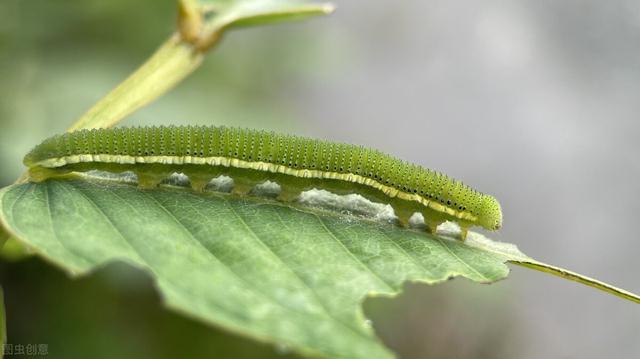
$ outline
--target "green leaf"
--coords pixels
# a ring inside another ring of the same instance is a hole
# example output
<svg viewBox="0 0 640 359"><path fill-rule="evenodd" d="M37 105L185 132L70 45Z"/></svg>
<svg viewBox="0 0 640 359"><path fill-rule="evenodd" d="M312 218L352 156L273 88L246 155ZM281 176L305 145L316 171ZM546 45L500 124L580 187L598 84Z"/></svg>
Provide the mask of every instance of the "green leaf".
<svg viewBox="0 0 640 359"><path fill-rule="evenodd" d="M104 182L51 180L43 183L14 185L0 191L0 219L12 235L24 242L36 253L74 275L84 274L109 261L121 260L148 271L168 306L193 317L242 335L314 356L357 358L388 358L394 356L381 343L365 320L360 305L367 295L396 295L406 280L435 284L456 276L462 276L481 283L489 283L506 277L509 271L504 262L537 263L520 252L512 245L492 241L472 232L466 243L360 218L289 206L273 201L215 193L198 194L188 190L172 189L142 190L130 185Z"/></svg>
<svg viewBox="0 0 640 359"><path fill-rule="evenodd" d="M179 8L178 27L182 38L187 42L194 43L198 50L207 50L217 43L226 30L232 28L261 25L296 20L332 13L335 7L329 3L315 3L303 0L178 0Z"/></svg>
<svg viewBox="0 0 640 359"><path fill-rule="evenodd" d="M330 14L334 9L334 6L328 3L310 3L309 1L265 0L201 0L199 1L205 13L212 13L205 22L205 27L209 30L215 30L234 27L259 25L294 20L299 20L314 16Z"/></svg>

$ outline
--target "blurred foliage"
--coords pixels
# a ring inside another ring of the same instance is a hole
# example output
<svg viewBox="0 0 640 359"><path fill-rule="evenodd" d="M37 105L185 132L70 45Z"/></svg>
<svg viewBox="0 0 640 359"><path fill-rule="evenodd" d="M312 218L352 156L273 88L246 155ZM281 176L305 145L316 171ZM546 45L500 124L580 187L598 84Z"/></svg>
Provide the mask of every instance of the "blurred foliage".
<svg viewBox="0 0 640 359"><path fill-rule="evenodd" d="M365 311L373 321L378 337L401 358L472 358L481 359L518 358L517 348L522 347L522 338L513 330L516 326L514 312L513 298L509 298L505 286L488 285L480 286L468 280L454 280L432 287L416 283L407 283L401 296L394 298L371 298L364 302Z"/></svg>
<svg viewBox="0 0 640 359"><path fill-rule="evenodd" d="M112 263L88 277L73 280L35 257L21 262L12 264L0 263L0 278L6 291L8 338L10 343L47 343L50 358L213 358L295 358L268 346L235 337L163 308L150 279L145 273L122 263Z"/></svg>

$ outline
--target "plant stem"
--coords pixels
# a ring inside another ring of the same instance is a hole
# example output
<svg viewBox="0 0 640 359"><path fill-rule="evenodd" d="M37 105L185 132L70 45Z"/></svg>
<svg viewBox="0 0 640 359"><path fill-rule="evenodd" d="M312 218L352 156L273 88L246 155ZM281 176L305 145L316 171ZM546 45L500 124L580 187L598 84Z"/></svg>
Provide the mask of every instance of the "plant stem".
<svg viewBox="0 0 640 359"><path fill-rule="evenodd" d="M595 279L555 266L533 260L526 260L520 261L512 260L510 262L521 266L547 273L569 280L577 282L600 290L612 294L621 298L629 300L633 302L640 303L640 296L625 290L616 287Z"/></svg>
<svg viewBox="0 0 640 359"><path fill-rule="evenodd" d="M173 87L202 64L204 53L200 51L192 44L181 39L178 34L174 34L141 66L123 82L97 103L67 130L70 131L89 128L106 128L114 125L133 112L151 102Z"/></svg>

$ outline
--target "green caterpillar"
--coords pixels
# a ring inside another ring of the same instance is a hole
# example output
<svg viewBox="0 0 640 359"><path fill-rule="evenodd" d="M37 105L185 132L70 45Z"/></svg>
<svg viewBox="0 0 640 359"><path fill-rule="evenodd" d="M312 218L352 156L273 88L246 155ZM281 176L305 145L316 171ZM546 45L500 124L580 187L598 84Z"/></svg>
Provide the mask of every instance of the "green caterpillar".
<svg viewBox="0 0 640 359"><path fill-rule="evenodd" d="M113 172L133 171L137 174L139 186L146 188L156 187L161 181L174 172L181 172L187 175L193 188L198 191L203 191L211 179L221 175L233 177L235 193L248 194L255 185L271 180L282 186L278 198L283 201L293 201L303 191L313 188L325 189L338 194L358 193L370 200L391 204L401 224L408 225L409 219L416 211L423 214L428 231L434 232L438 225L448 220L457 222L462 230L462 239L466 238L467 230L472 226L480 226L489 230L498 230L502 224L501 206L494 197L481 193L441 173L402 161L376 150L348 144L336 143L257 130L221 127L162 126L154 127L98 129L77 131L51 137L34 148L24 159L24 164L29 167L30 180L37 182L75 172L98 170Z"/></svg>

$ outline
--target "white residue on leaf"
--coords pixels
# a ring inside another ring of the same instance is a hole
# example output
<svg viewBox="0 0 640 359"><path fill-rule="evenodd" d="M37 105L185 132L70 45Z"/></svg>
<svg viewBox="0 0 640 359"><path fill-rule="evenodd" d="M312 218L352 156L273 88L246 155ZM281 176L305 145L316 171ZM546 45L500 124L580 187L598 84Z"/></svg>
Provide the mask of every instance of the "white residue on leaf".
<svg viewBox="0 0 640 359"><path fill-rule="evenodd" d="M342 195L338 195L325 190L312 189L301 193L298 200L301 204L314 207L322 207L340 211L341 213L362 215L368 217L378 220L391 222L397 220L392 207L388 204L377 203L370 201L362 196L357 194Z"/></svg>
<svg viewBox="0 0 640 359"><path fill-rule="evenodd" d="M206 188L208 190L226 193L230 193L233 188L234 182L232 178L224 175L222 175L212 179L207 185Z"/></svg>
<svg viewBox="0 0 640 359"><path fill-rule="evenodd" d="M281 190L281 186L277 183L268 180L264 182L255 186L252 190L252 194L259 196L268 197L277 197Z"/></svg>
<svg viewBox="0 0 640 359"><path fill-rule="evenodd" d="M95 170L91 170L79 175L104 180L114 181L126 183L137 183L138 179L134 172L130 171L119 173L115 173L104 171Z"/></svg>
<svg viewBox="0 0 640 359"><path fill-rule="evenodd" d="M161 182L163 183L161 184L166 184L166 185L182 187L189 187L190 185L190 181L188 176L183 173L173 173Z"/></svg>

